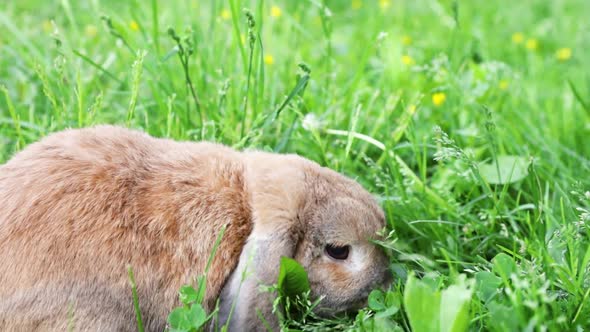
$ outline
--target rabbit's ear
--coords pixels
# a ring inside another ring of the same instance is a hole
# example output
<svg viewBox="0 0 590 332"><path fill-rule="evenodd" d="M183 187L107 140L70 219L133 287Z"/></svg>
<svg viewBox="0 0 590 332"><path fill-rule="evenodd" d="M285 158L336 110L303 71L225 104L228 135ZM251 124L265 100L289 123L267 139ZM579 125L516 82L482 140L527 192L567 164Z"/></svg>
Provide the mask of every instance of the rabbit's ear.
<svg viewBox="0 0 590 332"><path fill-rule="evenodd" d="M304 232L303 225L297 217L304 201L304 181L301 168L296 168L294 164L288 165L273 165L272 160L257 166L260 173L250 174L249 185L254 228L241 254L238 266L224 287L221 297L220 325L228 324L229 331L240 330L248 331L267 330L263 327L267 324L274 330L278 330L279 323L272 311L275 294L263 290L261 286L269 286L277 283L281 256L293 257ZM261 321L262 316L266 322Z"/></svg>
<svg viewBox="0 0 590 332"><path fill-rule="evenodd" d="M269 286L277 283L281 256L294 257L298 242L300 231L294 228L298 223L293 223L291 227L277 229L272 232L264 231L260 232L255 228L248 240L241 254L239 264L224 287L221 297L220 322L223 326L228 323L229 331L236 331L240 330L249 331L266 330L263 324L267 324L277 331L279 327L279 321L272 312L274 298L276 294L266 291L260 286ZM263 316L265 323L259 318Z"/></svg>

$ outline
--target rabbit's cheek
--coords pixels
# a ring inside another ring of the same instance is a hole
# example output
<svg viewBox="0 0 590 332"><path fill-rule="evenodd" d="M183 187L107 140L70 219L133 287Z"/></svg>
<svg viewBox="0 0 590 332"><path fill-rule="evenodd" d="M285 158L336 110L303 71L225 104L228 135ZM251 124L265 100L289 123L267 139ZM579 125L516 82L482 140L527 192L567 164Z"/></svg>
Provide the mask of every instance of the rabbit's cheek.
<svg viewBox="0 0 590 332"><path fill-rule="evenodd" d="M353 295L355 292L354 288L356 287L355 276L342 264L335 262L321 262L312 268L309 275L312 291L317 296L321 296L325 297L325 301L330 302L336 301L341 303L342 299Z"/></svg>
<svg viewBox="0 0 590 332"><path fill-rule="evenodd" d="M344 268L341 264L335 263L331 263L328 268L330 272L329 281L330 279L330 285L333 290L337 289L348 288L353 285L351 285L351 275L348 269Z"/></svg>

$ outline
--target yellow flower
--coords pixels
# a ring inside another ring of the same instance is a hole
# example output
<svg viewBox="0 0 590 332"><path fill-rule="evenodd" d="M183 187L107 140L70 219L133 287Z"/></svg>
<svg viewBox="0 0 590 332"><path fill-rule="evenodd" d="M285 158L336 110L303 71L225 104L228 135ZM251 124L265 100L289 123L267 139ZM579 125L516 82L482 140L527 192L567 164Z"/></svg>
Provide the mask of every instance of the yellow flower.
<svg viewBox="0 0 590 332"><path fill-rule="evenodd" d="M500 80L498 86L501 90L507 90L509 86L509 82L507 80L503 79L504 80Z"/></svg>
<svg viewBox="0 0 590 332"><path fill-rule="evenodd" d="M524 36L521 32L517 32L512 35L512 42L516 44L521 44L524 40Z"/></svg>
<svg viewBox="0 0 590 332"><path fill-rule="evenodd" d="M412 40L410 36L406 35L404 35L403 37L402 35L401 41L403 45L407 45L406 46L411 44L412 42Z"/></svg>
<svg viewBox="0 0 590 332"><path fill-rule="evenodd" d="M391 1L389 0L379 0L379 7L380 5L381 9L385 9L389 7L391 5Z"/></svg>
<svg viewBox="0 0 590 332"><path fill-rule="evenodd" d="M134 31L138 31L139 30L139 26L137 22L134 20L132 20L129 24L130 29Z"/></svg>
<svg viewBox="0 0 590 332"><path fill-rule="evenodd" d="M357 10L361 8L362 6L362 1L360 0L352 0L352 4L351 5L352 9Z"/></svg>
<svg viewBox="0 0 590 332"><path fill-rule="evenodd" d="M51 21L49 20L44 20L42 24L42 28L45 33L49 33L53 31L53 25Z"/></svg>
<svg viewBox="0 0 590 332"><path fill-rule="evenodd" d="M537 40L533 38L528 38L525 45L526 48L533 51L537 49L538 47L538 42Z"/></svg>
<svg viewBox="0 0 590 332"><path fill-rule="evenodd" d="M565 48L561 48L557 50L555 56L556 54L557 59L561 61L566 61L570 59L572 55L572 51L571 48L567 48L567 47Z"/></svg>
<svg viewBox="0 0 590 332"><path fill-rule="evenodd" d="M272 7L271 5L271 10L270 15L273 17L277 18L281 16L282 15L282 11L281 8L275 5L273 5Z"/></svg>
<svg viewBox="0 0 590 332"><path fill-rule="evenodd" d="M92 25L87 25L85 28L84 33L86 37L91 38L95 37L97 34L98 30L96 26Z"/></svg>
<svg viewBox="0 0 590 332"><path fill-rule="evenodd" d="M268 54L264 56L264 63L268 65L273 65L274 63L274 59L272 55Z"/></svg>
<svg viewBox="0 0 590 332"><path fill-rule="evenodd" d="M413 58L411 56L407 55L403 55L401 58L402 63L407 66L409 66L415 64L415 62Z"/></svg>
<svg viewBox="0 0 590 332"><path fill-rule="evenodd" d="M224 20L229 20L231 17L231 12L229 10L225 9L223 9L220 14L220 17Z"/></svg>
<svg viewBox="0 0 590 332"><path fill-rule="evenodd" d="M446 94L442 92L437 92L432 95L432 101L435 106L439 106L443 104L446 100Z"/></svg>

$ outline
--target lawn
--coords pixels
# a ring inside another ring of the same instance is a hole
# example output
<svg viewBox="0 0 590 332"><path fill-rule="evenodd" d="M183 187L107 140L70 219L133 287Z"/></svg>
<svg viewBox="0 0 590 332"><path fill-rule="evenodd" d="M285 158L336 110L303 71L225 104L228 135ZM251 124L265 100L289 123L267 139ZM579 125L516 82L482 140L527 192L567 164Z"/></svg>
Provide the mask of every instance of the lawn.
<svg viewBox="0 0 590 332"><path fill-rule="evenodd" d="M395 281L392 289L372 292L368 307L355 315L329 320L284 321L294 327L305 330L333 327L360 330L471 331L580 331L590 329L590 62L590 2L586 0L464 1L384 0L122 1L108 0L62 1L3 1L0 10L0 162L49 133L66 128L108 123L143 129L153 135L181 140L211 140L237 147L297 153L358 180L380 199L388 220L387 240L381 243L390 254Z"/></svg>

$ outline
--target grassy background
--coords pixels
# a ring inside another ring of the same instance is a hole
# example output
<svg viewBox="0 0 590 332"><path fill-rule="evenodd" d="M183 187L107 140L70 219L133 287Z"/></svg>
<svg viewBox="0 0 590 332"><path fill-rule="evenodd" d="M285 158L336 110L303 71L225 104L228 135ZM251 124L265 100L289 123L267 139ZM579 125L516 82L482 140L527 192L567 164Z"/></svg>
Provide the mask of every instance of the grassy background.
<svg viewBox="0 0 590 332"><path fill-rule="evenodd" d="M53 1L28 0L3 2L0 17L0 161L5 161L16 151L55 130L112 122L142 129L156 136L187 140L214 140L238 147L298 153L355 178L382 199L392 233L387 241L398 283L387 295L401 299L409 270L424 278L434 291L458 282L461 273L476 281L468 306L470 330L574 330L580 327L590 328L590 245L588 240L590 220L590 58L585 54L590 47L590 2L585 0L471 1L300 1L156 1ZM367 309L353 320L343 320L339 323L359 329L415 328L405 308L378 320ZM502 253L515 265L504 275L494 257ZM242 8L250 9L256 24L250 29ZM183 54L169 33L171 27L180 38ZM187 87L183 55L195 93ZM517 167L501 156L513 156ZM312 75L297 66L304 62Z"/></svg>

